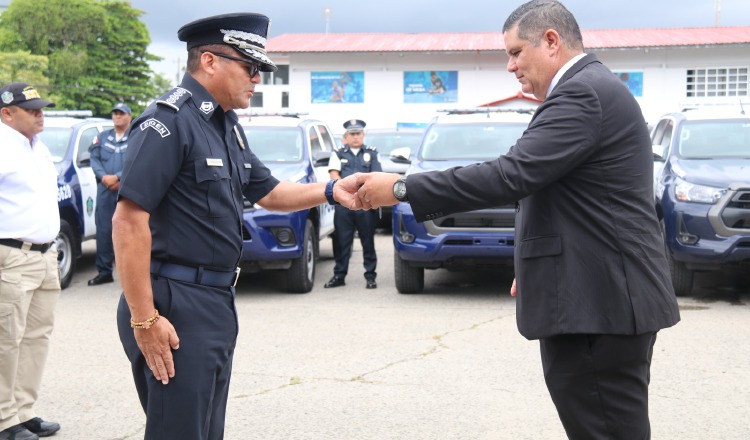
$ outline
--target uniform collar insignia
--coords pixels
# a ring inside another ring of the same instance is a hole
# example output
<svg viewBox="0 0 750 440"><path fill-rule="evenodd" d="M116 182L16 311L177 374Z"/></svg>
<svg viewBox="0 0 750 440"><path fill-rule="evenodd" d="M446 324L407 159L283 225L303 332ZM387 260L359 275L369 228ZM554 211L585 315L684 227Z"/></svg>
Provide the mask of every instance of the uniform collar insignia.
<svg viewBox="0 0 750 440"><path fill-rule="evenodd" d="M214 109L214 107L213 102L207 101L205 101L201 103L200 109L203 113L207 115L211 113Z"/></svg>

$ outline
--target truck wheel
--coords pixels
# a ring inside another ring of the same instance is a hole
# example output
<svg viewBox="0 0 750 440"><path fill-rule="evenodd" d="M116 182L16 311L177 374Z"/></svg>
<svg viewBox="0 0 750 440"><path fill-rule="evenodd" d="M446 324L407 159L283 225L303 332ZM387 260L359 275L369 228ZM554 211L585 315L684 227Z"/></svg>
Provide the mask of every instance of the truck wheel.
<svg viewBox="0 0 750 440"><path fill-rule="evenodd" d="M68 222L61 219L61 223L60 230L55 242L58 253L58 265L61 277L61 288L64 289L69 286L76 268L76 258L74 250L75 246L75 240L72 228Z"/></svg>
<svg viewBox="0 0 750 440"><path fill-rule="evenodd" d="M414 268L406 261L400 258L397 252L394 252L394 264L395 282L398 292L403 294L408 293L419 293L423 291L424 287L424 268Z"/></svg>
<svg viewBox="0 0 750 440"><path fill-rule="evenodd" d="M317 238L313 235L314 228L311 220L307 219L306 222L303 240L303 251L301 257L293 261L288 273L287 284L287 290L292 293L307 293L312 290L315 273Z"/></svg>
<svg viewBox="0 0 750 440"><path fill-rule="evenodd" d="M686 267L686 265L673 259L671 252L666 242L666 236L664 226L664 220L661 221L662 230L665 246L665 253L669 268L673 286L676 296L681 297L690 295L692 291L693 285L694 272Z"/></svg>

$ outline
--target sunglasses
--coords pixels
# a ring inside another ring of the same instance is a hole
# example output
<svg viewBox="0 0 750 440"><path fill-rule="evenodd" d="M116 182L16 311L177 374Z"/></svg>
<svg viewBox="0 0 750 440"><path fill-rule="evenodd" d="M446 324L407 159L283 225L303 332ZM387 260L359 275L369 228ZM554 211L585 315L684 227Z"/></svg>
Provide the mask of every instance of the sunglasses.
<svg viewBox="0 0 750 440"><path fill-rule="evenodd" d="M201 53L210 53L215 56L231 60L238 61L246 65L246 69L251 78L255 77L260 71L260 65L239 57L235 57L221 53L210 52L205 50L201 50Z"/></svg>

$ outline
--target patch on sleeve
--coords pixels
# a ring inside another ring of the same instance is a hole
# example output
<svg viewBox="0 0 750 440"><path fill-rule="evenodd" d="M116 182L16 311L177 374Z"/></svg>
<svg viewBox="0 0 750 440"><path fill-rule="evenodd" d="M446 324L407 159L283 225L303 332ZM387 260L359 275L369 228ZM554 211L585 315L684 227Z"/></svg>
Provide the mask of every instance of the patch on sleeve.
<svg viewBox="0 0 750 440"><path fill-rule="evenodd" d="M162 123L154 118L152 118L147 120L140 124L141 131L144 131L149 128L152 128L158 132L163 139L171 134L167 127Z"/></svg>
<svg viewBox="0 0 750 440"><path fill-rule="evenodd" d="M189 90L181 87L176 87L167 94L166 94L160 99L156 101L157 104L164 105L172 108L176 111L179 111L179 107L189 98L193 95Z"/></svg>

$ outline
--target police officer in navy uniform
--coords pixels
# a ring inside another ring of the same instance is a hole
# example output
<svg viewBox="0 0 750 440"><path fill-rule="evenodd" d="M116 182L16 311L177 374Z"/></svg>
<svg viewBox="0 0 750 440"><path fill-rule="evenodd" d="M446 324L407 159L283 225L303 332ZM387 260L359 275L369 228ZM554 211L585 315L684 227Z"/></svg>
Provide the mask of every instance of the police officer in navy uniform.
<svg viewBox="0 0 750 440"><path fill-rule="evenodd" d="M358 233L363 251L366 284L366 288L373 289L377 287L376 278L377 257L374 244L374 237L378 221L377 213L373 211L352 211L340 206L336 206L334 220L335 232L333 243L335 264L333 277L323 286L327 288L344 286L352 251L355 229ZM332 179L344 178L357 173L366 173L382 170L375 147L364 145L364 129L367 123L358 119L347 120L343 125L346 130L344 137L345 145L331 155L329 166L329 174Z"/></svg>
<svg viewBox="0 0 750 440"><path fill-rule="evenodd" d="M87 282L89 286L93 286L113 282L114 251L112 241L112 218L116 207L121 175L123 170L125 153L127 149L132 113L130 107L123 103L117 103L112 110L112 117L114 128L101 133L89 149L91 166L95 174L97 182L97 199L95 215L96 229L96 265L98 274Z"/></svg>
<svg viewBox="0 0 750 440"><path fill-rule="evenodd" d="M118 328L121 341L130 361L135 384L147 418L145 439L222 440L233 354L238 331L234 291L242 245L241 225L244 198L269 210L294 211L327 203L361 208L353 179L306 184L278 181L252 151L234 109L247 108L262 71L276 71L276 66L266 55L265 46L269 20L264 14L237 13L215 16L191 22L178 30L178 38L188 44L187 71L180 85L151 105L133 122L113 225L115 252L123 293L118 309ZM236 433L232 438L250 438L248 433Z"/></svg>

